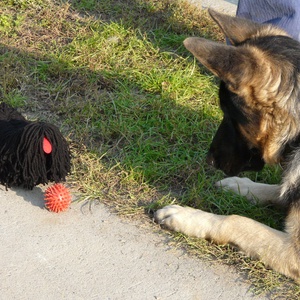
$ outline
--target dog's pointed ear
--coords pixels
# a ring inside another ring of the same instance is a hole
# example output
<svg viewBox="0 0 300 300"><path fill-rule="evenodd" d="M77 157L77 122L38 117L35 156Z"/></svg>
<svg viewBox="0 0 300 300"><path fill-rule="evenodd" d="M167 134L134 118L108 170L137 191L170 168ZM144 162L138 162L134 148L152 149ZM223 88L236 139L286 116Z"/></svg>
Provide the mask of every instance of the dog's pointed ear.
<svg viewBox="0 0 300 300"><path fill-rule="evenodd" d="M268 27L268 25L261 24L255 23L252 21L245 19L231 16L220 13L210 8L208 11L210 15L218 25L221 29L225 35L230 41L234 45L235 45L244 41L257 33L262 29Z"/></svg>
<svg viewBox="0 0 300 300"><path fill-rule="evenodd" d="M251 79L257 65L257 63L250 50L233 46L223 44L196 37L191 37L184 40L184 46L206 67L213 73L226 83L232 91L236 91L239 87L242 77L243 81Z"/></svg>

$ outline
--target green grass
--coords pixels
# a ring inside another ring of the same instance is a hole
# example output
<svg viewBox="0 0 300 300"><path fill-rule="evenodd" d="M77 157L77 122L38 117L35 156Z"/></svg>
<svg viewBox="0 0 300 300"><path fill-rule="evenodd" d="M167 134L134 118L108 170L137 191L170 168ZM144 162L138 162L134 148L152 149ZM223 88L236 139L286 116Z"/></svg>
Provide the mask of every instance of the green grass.
<svg viewBox="0 0 300 300"><path fill-rule="evenodd" d="M80 192L81 199L100 200L124 215L151 221L151 212L168 203L175 202L222 214L238 214L250 217L276 228L282 228L283 214L270 207L256 207L243 198L214 188L214 182L223 178L223 174L208 168L205 163L205 154L222 116L218 106L218 93L217 80L197 63L182 46L182 41L188 36L195 35L222 41L222 36L205 12L195 10L184 1L156 0L116 0L54 1L6 0L0 2L0 68L0 94L1 98L31 117L42 119L58 125L71 144L73 156L72 174L68 178L74 192ZM250 260L227 246L219 246L178 234L173 234L177 246L183 246L196 255L234 265L252 281L255 292L267 292L274 298L296 299L300 293L300 289L289 280L263 267L260 263ZM259 173L246 175L257 181L275 183L280 179L280 168L268 168Z"/></svg>

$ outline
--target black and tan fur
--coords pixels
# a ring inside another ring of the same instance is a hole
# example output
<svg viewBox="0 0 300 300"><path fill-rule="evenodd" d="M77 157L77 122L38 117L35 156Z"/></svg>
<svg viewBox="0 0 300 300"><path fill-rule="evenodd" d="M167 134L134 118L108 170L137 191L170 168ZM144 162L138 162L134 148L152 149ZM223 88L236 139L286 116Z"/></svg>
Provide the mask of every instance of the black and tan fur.
<svg viewBox="0 0 300 300"><path fill-rule="evenodd" d="M172 205L156 211L156 220L170 229L189 235L212 240L217 243L229 243L238 247L251 257L258 258L271 268L300 282L300 44L281 29L266 24L262 25L246 20L224 15L210 9L210 14L230 40L231 46L195 37L186 39L183 44L199 61L221 79L220 92L220 104L224 117L210 147L207 159L208 163L224 171L227 175L234 176L245 170L261 170L264 165L281 163L285 171L281 185L270 185L255 183L246 178L231 177L221 180L217 185L240 193L250 199L255 196L262 203L272 202L287 208L288 214L284 231L278 231L251 219L236 215L226 216L216 215L191 208Z"/></svg>

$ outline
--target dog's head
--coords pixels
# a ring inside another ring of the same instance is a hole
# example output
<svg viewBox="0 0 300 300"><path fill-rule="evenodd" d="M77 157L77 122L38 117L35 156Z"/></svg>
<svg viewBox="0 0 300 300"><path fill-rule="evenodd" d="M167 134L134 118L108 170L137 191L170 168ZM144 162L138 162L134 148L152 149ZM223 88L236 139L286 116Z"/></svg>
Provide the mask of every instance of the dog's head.
<svg viewBox="0 0 300 300"><path fill-rule="evenodd" d="M222 170L229 175L235 175L244 170L261 170L265 163L272 164L277 163L284 159L288 145L297 140L300 134L300 104L299 100L300 78L300 44L294 40L284 31L276 27L264 24L257 24L247 20L220 14L210 9L210 14L233 45L227 45L195 37L187 38L184 42L185 47L205 66L212 72L221 79L219 95L221 108L224 114L223 119L211 144L207 158L208 163Z"/></svg>

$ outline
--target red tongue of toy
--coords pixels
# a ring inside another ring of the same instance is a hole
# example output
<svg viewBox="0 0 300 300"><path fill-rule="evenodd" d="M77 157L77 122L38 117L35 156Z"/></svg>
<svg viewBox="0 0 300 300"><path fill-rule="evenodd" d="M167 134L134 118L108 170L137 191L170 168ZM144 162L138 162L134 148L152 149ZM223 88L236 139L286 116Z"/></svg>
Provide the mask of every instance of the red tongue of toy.
<svg viewBox="0 0 300 300"><path fill-rule="evenodd" d="M46 154L50 154L52 151L52 146L49 140L45 137L44 136L43 143L43 150Z"/></svg>

